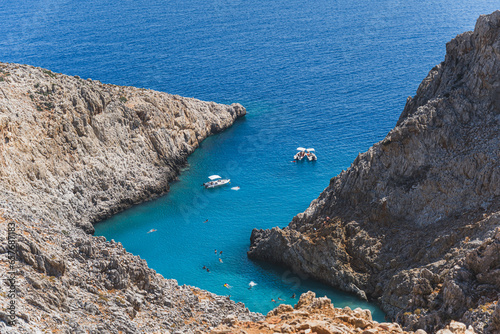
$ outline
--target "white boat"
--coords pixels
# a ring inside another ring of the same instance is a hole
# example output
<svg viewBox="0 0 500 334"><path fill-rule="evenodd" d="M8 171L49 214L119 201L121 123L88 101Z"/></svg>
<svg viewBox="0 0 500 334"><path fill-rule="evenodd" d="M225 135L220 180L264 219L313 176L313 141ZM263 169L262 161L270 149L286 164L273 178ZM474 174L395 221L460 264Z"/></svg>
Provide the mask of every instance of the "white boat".
<svg viewBox="0 0 500 334"><path fill-rule="evenodd" d="M302 147L298 147L297 149L298 151L294 156L294 160L299 160L299 161L303 159L305 157L305 153L306 149Z"/></svg>
<svg viewBox="0 0 500 334"><path fill-rule="evenodd" d="M314 152L315 152L315 149L313 148L309 148L305 150L309 153L306 154L308 160L311 161L316 161L317 159L317 157Z"/></svg>
<svg viewBox="0 0 500 334"><path fill-rule="evenodd" d="M224 185L230 183L230 179L222 179L221 176L217 175L208 176L211 181L204 183L203 182L203 186L208 189L209 188L213 188Z"/></svg>

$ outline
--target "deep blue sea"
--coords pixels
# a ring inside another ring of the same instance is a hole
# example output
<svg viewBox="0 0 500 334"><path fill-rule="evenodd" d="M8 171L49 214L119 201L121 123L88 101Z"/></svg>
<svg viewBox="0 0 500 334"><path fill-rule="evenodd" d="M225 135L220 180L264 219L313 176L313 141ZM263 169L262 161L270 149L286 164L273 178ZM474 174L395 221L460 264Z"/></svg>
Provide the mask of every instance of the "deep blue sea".
<svg viewBox="0 0 500 334"><path fill-rule="evenodd" d="M477 16L497 10L498 1L445 0L441 1L404 0L355 1L351 0L278 0L274 1L210 0L125 0L121 1L99 0L35 0L29 1L0 1L0 61L22 63L48 68L54 71L114 84L138 86L221 103L239 102L247 108L248 114L227 131L207 139L189 159L189 163L166 196L130 209L96 226L96 234L122 242L127 250L147 260L150 266L166 277L244 302L251 310L266 313L277 305L270 300L280 298L291 304L296 302L291 296L309 290L329 296L335 305L370 308L378 321L385 316L377 307L280 268L248 260L246 254L252 229L287 225L294 215L305 210L309 204L328 184L330 178L347 168L356 156L384 137L395 124L408 96L415 94L418 85L432 67L444 59L446 42L460 33L473 29ZM318 162L292 163L292 158L298 146L313 147L317 150ZM206 191L200 186L212 173L231 178L231 186ZM250 280L258 284L248 290ZM206 265L210 272L201 269Z"/></svg>

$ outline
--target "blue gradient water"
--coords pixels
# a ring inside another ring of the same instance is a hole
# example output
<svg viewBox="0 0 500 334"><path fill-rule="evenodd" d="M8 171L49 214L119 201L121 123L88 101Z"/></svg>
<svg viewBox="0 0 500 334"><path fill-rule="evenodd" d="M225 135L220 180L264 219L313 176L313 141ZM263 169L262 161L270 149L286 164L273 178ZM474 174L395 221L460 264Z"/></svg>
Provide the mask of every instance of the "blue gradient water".
<svg viewBox="0 0 500 334"><path fill-rule="evenodd" d="M249 261L246 256L251 229L284 226L328 185L329 179L348 167L357 154L383 138L394 125L408 96L414 94L419 83L433 66L444 59L445 43L461 32L472 29L478 16L496 10L496 1L390 1L365 2L347 0L279 1L199 0L149 1L69 0L65 1L0 1L0 60L41 66L57 72L91 78L107 83L138 86L225 103L239 102L247 107L248 115L227 131L207 139L189 159L189 165L173 185L169 194L155 201L139 205L96 226L96 234L122 242L127 250L146 259L151 267L167 277L242 301L253 311L266 312L275 306L271 299L281 298L294 304L290 296L310 289L331 297L336 306L370 307L379 321L384 314L373 305L270 265ZM241 186L240 190L222 189L204 190L199 186L213 173L232 178L232 186ZM315 147L319 159L316 163L291 163L296 146ZM213 250L223 251L221 264ZM250 280L259 284L249 291ZM204 265L210 268L210 273L201 269Z"/></svg>

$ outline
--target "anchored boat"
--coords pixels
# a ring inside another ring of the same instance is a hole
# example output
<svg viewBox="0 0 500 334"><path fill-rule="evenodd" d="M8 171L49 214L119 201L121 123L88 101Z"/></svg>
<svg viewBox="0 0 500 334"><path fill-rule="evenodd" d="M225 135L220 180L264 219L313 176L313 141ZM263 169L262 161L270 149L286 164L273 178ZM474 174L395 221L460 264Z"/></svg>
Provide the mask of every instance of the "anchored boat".
<svg viewBox="0 0 500 334"><path fill-rule="evenodd" d="M299 161L303 159L305 157L305 153L306 149L302 147L298 147L297 149L298 151L294 156L294 160L299 160Z"/></svg>
<svg viewBox="0 0 500 334"><path fill-rule="evenodd" d="M213 188L224 185L230 183L230 179L222 179L221 176L217 175L212 175L208 177L210 178L208 179L212 180L205 183L203 183L203 186L208 189L209 188Z"/></svg>
<svg viewBox="0 0 500 334"><path fill-rule="evenodd" d="M310 161L316 161L317 159L317 157L314 152L315 152L315 149L313 148L307 148L299 147L297 148L298 152L295 154L294 159L299 161L305 158L309 159L307 160Z"/></svg>
<svg viewBox="0 0 500 334"><path fill-rule="evenodd" d="M315 152L315 149L313 148L309 148L305 150L307 151L306 155L308 160L311 161L316 161L317 159L317 157L314 152Z"/></svg>

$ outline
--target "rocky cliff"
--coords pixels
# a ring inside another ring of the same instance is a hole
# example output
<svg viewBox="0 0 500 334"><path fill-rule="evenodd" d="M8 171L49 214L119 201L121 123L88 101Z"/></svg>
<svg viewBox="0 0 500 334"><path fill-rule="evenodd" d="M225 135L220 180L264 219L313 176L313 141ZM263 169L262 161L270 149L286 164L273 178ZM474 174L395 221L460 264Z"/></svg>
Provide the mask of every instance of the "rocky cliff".
<svg viewBox="0 0 500 334"><path fill-rule="evenodd" d="M239 103L228 106L191 99L143 89L102 84L95 81L66 76L27 66L0 64L0 135L2 142L1 170L2 192L16 194L30 203L39 203L38 208L65 208L61 210L32 211L39 216L75 221L87 230L92 231L92 223L132 204L166 192L170 181L175 177L186 158L204 138L231 125L236 118L245 114L245 109Z"/></svg>
<svg viewBox="0 0 500 334"><path fill-rule="evenodd" d="M260 319L262 315L251 313L242 305L193 287L178 286L175 280L167 280L148 267L145 261L126 252L120 244L89 235L93 230L92 223L133 204L165 193L189 154L208 136L226 128L247 111L239 104L229 106L142 89L116 86L55 73L30 66L0 63L0 250L2 282L0 294L0 333L39 333L43 332L78 333L157 333L206 331L217 325L228 315L244 320Z"/></svg>
<svg viewBox="0 0 500 334"><path fill-rule="evenodd" d="M297 215L287 227L252 231L249 257L278 263L364 297L378 299L387 313L408 329L422 328L432 333L454 319L473 326L480 333L500 333L500 32L500 11L478 18L474 31L461 34L447 44L445 60L432 69L420 85L415 96L409 99L395 127L386 138L358 156L348 169L332 179L329 185L305 212Z"/></svg>

